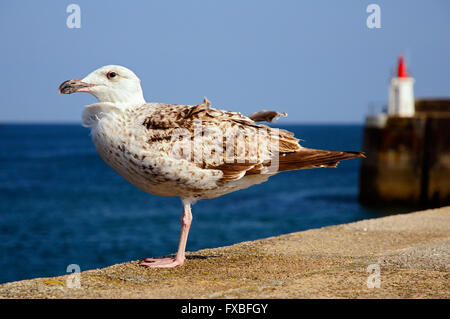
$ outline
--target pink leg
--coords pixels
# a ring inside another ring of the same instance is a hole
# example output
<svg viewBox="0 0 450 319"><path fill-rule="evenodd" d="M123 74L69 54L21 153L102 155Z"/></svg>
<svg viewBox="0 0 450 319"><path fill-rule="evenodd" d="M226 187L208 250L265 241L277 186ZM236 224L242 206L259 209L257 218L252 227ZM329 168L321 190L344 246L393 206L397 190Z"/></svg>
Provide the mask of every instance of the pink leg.
<svg viewBox="0 0 450 319"><path fill-rule="evenodd" d="M152 268L168 268L183 265L185 258L185 252L188 235L192 220L192 217L190 201L184 200L182 198L183 208L183 212L180 217L181 225L181 229L178 249L177 253L175 257L165 258L147 258L139 265Z"/></svg>

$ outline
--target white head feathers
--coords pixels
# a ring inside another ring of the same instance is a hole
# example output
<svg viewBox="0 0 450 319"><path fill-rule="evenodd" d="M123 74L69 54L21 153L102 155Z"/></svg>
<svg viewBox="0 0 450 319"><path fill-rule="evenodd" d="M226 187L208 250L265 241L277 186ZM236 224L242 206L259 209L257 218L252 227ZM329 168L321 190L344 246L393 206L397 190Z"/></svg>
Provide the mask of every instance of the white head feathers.
<svg viewBox="0 0 450 319"><path fill-rule="evenodd" d="M140 83L140 79L130 70L122 66L114 65L108 65L100 68L94 71L82 79L65 81L61 85L58 91L62 94L68 94L76 92L87 92L95 96L101 102L110 103L121 109L143 105L145 101Z"/></svg>

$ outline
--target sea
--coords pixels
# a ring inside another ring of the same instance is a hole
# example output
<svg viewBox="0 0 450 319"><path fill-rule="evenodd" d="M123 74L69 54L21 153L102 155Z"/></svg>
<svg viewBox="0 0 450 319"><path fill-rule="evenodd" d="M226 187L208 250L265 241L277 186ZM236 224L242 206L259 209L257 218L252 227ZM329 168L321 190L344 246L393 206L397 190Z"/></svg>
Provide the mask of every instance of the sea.
<svg viewBox="0 0 450 319"><path fill-rule="evenodd" d="M76 124L60 125L0 124L0 283L33 278L63 275L74 269L68 265L77 264L82 271L147 257L164 256L176 252L180 228L181 200L175 197L161 197L145 193L127 182L104 163L95 150L88 130ZM201 200L192 207L194 217L187 244L187 251L230 245L235 243L388 215L393 212L386 208L372 208L363 206L357 201L360 159L342 161L337 168L324 168L284 172L270 178L268 182L214 199ZM304 147L338 150L361 150L363 125L325 125L278 125L296 134Z"/></svg>

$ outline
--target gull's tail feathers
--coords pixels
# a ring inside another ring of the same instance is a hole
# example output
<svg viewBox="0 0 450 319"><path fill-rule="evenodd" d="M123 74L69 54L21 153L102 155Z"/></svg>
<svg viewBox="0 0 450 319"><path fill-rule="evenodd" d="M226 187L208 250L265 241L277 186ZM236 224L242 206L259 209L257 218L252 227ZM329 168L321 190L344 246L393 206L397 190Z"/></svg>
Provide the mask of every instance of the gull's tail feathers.
<svg viewBox="0 0 450 319"><path fill-rule="evenodd" d="M340 151L320 150L303 148L295 152L285 153L279 153L279 171L288 171L292 170L316 168L327 167L336 167L340 161L355 158L365 158L366 156L363 152L347 151Z"/></svg>

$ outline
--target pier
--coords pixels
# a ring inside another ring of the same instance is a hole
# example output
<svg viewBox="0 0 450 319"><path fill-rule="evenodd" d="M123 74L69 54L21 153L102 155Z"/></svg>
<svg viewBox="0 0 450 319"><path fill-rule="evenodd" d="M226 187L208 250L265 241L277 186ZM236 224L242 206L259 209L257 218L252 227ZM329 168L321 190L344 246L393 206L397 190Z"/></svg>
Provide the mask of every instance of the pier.
<svg viewBox="0 0 450 319"><path fill-rule="evenodd" d="M362 149L368 157L363 159L360 171L359 200L362 204L384 206L394 204L415 207L438 207L450 204L450 99L441 98L429 99L414 99L413 90L414 80L408 76L403 58L400 55L397 77L392 78L389 95L389 106L387 112L367 116L365 125Z"/></svg>
<svg viewBox="0 0 450 319"><path fill-rule="evenodd" d="M138 260L122 263L105 268L81 271L78 288L72 288L67 284L73 274L49 278L39 278L8 283L0 285L0 298L446 298L450 298L448 279L450 260L450 207L442 208L361 221L348 224L320 228L222 247L187 253L187 259L183 267L163 269L140 268Z"/></svg>
<svg viewBox="0 0 450 319"><path fill-rule="evenodd" d="M375 204L384 205L391 203L427 207L436 207L450 204L450 100L416 100L416 113L413 117L381 116L377 119L370 117L364 129L363 150L368 157L362 160L360 172L360 187L359 200L365 204Z"/></svg>

